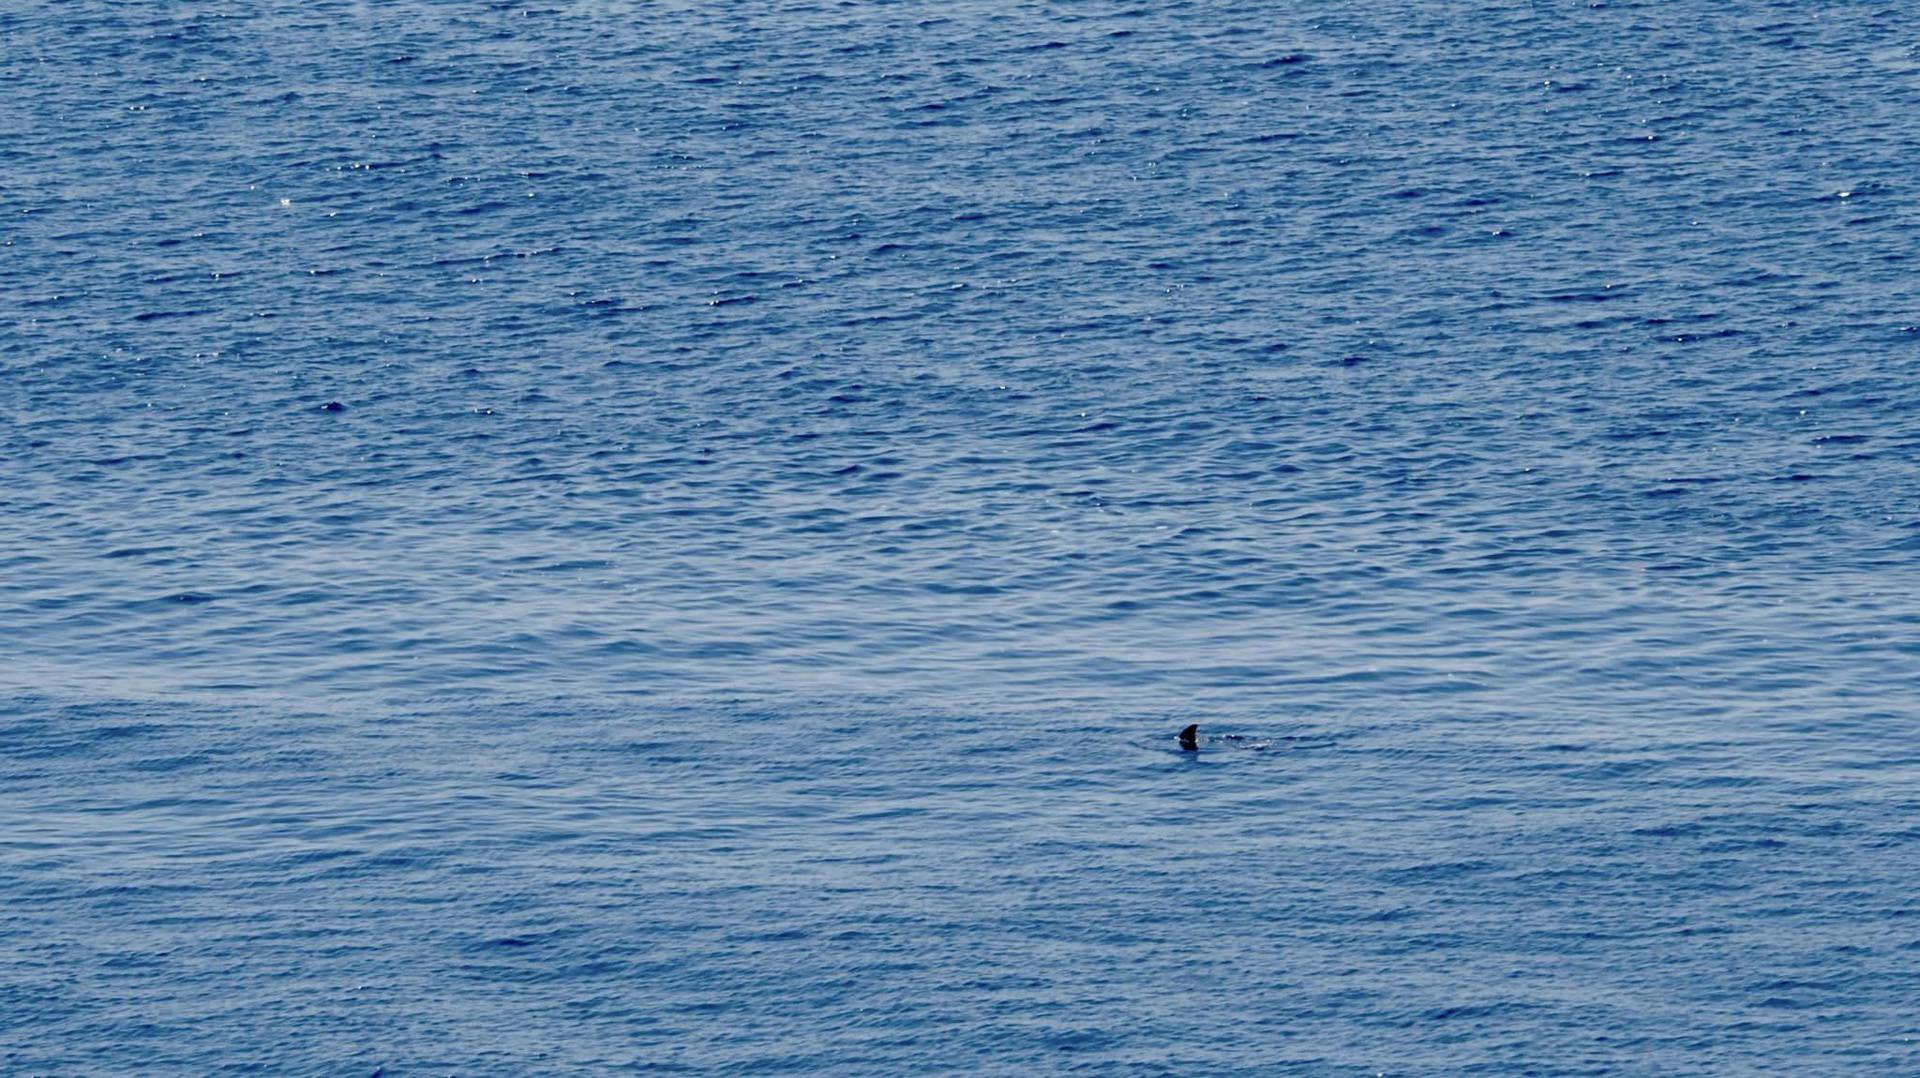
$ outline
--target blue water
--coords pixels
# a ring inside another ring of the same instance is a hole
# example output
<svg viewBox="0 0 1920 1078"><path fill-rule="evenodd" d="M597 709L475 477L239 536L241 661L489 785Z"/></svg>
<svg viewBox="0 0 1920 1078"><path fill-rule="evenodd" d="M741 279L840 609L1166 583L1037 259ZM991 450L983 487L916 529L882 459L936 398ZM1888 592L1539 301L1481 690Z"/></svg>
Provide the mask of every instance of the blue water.
<svg viewBox="0 0 1920 1078"><path fill-rule="evenodd" d="M1772 3L926 4L134 4L76 0L0 6L0 1068L7 1074L589 1074L620 1070L781 1074L1920 1073L1920 178L1920 36L1901 5ZM1211 740L1183 755L1172 733L1193 720Z"/></svg>

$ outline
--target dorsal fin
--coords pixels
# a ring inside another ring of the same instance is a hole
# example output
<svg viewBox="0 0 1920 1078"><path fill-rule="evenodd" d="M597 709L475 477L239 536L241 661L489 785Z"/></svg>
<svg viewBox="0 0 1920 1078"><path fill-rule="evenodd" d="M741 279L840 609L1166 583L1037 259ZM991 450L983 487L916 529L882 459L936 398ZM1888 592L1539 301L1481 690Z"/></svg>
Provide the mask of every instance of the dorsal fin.
<svg viewBox="0 0 1920 1078"><path fill-rule="evenodd" d="M1197 724L1191 724L1180 731L1178 736L1181 748L1186 751L1197 751Z"/></svg>

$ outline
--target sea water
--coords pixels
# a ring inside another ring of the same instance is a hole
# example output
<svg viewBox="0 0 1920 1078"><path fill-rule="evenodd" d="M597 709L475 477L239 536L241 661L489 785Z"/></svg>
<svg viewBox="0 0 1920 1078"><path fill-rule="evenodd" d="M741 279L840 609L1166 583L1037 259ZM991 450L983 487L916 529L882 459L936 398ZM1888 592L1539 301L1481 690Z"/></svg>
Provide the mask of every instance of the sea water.
<svg viewBox="0 0 1920 1078"><path fill-rule="evenodd" d="M1301 1074L1920 1073L1920 302L1920 35L1900 5L1709 2L1401 3L123 3L81 0L0 8L0 1070L10 1074L221 1073Z"/></svg>

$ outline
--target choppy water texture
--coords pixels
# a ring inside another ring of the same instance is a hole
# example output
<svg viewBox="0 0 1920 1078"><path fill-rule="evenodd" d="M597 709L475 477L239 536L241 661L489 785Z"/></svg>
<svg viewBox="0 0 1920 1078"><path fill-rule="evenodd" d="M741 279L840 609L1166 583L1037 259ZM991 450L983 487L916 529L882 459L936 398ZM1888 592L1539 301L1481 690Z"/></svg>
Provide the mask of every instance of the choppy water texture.
<svg viewBox="0 0 1920 1078"><path fill-rule="evenodd" d="M1210 4L119 4L90 1L0 8L0 1070L10 1073L926 1073L1920 1073L1920 573L1916 131L1920 54L1910 9L1865 3ZM1193 721L1273 745L1180 754L1172 732Z"/></svg>

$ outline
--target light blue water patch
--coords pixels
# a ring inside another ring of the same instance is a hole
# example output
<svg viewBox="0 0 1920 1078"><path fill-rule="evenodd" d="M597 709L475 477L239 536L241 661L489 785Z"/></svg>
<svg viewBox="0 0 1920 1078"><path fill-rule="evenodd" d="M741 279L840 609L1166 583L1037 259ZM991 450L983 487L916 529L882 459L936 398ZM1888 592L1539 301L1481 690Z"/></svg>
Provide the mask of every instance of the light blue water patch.
<svg viewBox="0 0 1920 1078"><path fill-rule="evenodd" d="M1916 1069L1920 601L1913 150L1920 53L1900 10L1859 4L1342 5L742 4L128 6L89 1L0 11L0 975L0 1070L24 1073L1114 1073L1884 1073ZM1213 740L1182 754L1172 735L1196 720Z"/></svg>

